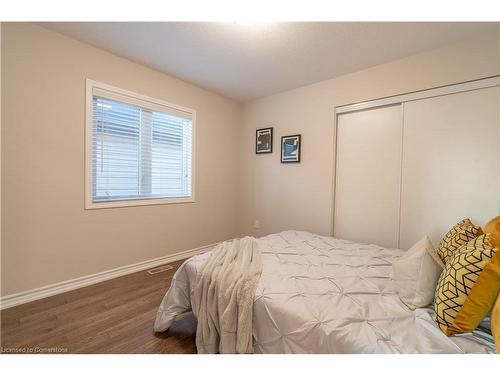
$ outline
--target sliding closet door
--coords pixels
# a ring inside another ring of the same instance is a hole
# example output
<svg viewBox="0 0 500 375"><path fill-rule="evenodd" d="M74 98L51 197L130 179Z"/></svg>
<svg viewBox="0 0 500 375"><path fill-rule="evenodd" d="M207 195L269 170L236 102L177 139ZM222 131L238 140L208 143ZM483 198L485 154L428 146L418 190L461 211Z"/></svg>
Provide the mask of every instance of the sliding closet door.
<svg viewBox="0 0 500 375"><path fill-rule="evenodd" d="M400 248L407 249L425 235L429 235L434 245L437 246L441 238L457 220L470 216L475 223L482 225L499 213L499 88L490 88L409 102L404 104L404 120L400 244Z"/></svg>
<svg viewBox="0 0 500 375"><path fill-rule="evenodd" d="M334 236L358 242L377 244L386 247L397 247L398 236L399 216L402 120L401 105L396 105L357 112L342 114L337 116L337 140L334 227Z"/></svg>

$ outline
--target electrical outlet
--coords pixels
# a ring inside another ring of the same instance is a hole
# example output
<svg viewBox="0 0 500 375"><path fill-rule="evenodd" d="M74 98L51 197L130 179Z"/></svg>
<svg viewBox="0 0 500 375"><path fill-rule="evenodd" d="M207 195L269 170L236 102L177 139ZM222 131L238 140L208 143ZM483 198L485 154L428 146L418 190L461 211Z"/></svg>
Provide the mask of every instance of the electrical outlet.
<svg viewBox="0 0 500 375"><path fill-rule="evenodd" d="M259 220L255 220L254 223L254 225L253 225L255 229L260 229L261 225L260 227L260 222Z"/></svg>

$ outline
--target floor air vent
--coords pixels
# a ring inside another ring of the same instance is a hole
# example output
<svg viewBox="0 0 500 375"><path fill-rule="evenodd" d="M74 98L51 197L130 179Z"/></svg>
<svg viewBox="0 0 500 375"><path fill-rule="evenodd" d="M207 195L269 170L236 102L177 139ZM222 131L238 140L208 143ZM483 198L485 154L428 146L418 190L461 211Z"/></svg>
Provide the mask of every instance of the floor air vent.
<svg viewBox="0 0 500 375"><path fill-rule="evenodd" d="M157 274L165 271L173 269L173 267L169 265L164 265L148 270L147 273L149 273L151 275Z"/></svg>

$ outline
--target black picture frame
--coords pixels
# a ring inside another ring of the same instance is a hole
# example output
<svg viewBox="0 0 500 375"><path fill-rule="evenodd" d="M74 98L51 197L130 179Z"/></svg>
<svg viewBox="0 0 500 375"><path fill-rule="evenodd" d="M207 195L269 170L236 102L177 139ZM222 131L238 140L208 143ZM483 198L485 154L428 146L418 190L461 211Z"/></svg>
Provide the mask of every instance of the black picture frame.
<svg viewBox="0 0 500 375"><path fill-rule="evenodd" d="M293 135L281 136L281 163L300 163L301 157L301 136L300 134L297 134ZM291 154L286 155L285 152L284 145L289 143L286 143L287 140L295 140L297 144L296 149L296 155L294 156Z"/></svg>
<svg viewBox="0 0 500 375"><path fill-rule="evenodd" d="M268 128L264 128L258 129L256 130L255 143L255 153L258 154L265 154L272 153L273 151L273 127L266 127ZM268 146L266 147L262 147L261 143L264 141L260 140L259 141L259 136L262 136L265 140L265 136L269 136L268 137L267 143L262 146Z"/></svg>

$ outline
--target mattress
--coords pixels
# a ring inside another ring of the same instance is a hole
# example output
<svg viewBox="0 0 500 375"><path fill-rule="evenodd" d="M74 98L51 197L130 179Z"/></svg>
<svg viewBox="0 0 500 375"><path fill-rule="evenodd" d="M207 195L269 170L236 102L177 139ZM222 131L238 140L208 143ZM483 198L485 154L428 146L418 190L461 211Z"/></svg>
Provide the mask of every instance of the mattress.
<svg viewBox="0 0 500 375"><path fill-rule="evenodd" d="M470 333L448 337L441 332L435 323L433 310L429 308L411 310L402 303L397 294L392 276L392 262L404 252L398 249L389 249L369 244L360 244L301 231L286 231L257 239L262 254L263 264L262 276L257 287L253 310L253 324L254 352L259 353L495 353L494 344L480 335ZM171 287L170 296L164 299L158 313L156 329L168 326L177 313L189 310L197 311L197 306L190 306L197 274L210 253L206 253L189 259L179 268Z"/></svg>

